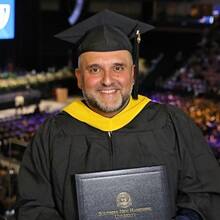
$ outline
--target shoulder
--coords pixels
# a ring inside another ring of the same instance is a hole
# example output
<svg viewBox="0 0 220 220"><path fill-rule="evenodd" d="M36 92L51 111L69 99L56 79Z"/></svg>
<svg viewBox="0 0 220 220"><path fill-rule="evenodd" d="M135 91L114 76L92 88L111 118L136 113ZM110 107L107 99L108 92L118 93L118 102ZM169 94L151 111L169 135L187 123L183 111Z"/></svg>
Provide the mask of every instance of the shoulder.
<svg viewBox="0 0 220 220"><path fill-rule="evenodd" d="M190 131L197 132L195 133L200 133L199 135L201 135L201 131L195 124L193 120L182 110L177 107L168 104L164 104L158 103L152 101L147 104L135 119L132 123L132 126L138 128L146 130L158 130L163 129L168 130L173 132L184 133L184 134L189 136Z"/></svg>
<svg viewBox="0 0 220 220"><path fill-rule="evenodd" d="M153 126L159 125L158 126L162 127L166 125L171 123L173 121L181 122L185 123L186 121L190 120L188 116L180 109L174 106L172 106L168 104L163 104L151 101L151 102L148 103L139 115L139 120L141 120L149 124L149 123L153 123Z"/></svg>
<svg viewBox="0 0 220 220"><path fill-rule="evenodd" d="M49 152L53 149L53 146L63 146L65 142L66 144L69 136L70 137L72 129L70 126L75 126L70 122L71 118L65 113L61 112L57 114L52 116L49 116L38 129L34 135L31 141L28 146L29 151L35 152L33 151L45 153L45 151L48 156Z"/></svg>
<svg viewBox="0 0 220 220"><path fill-rule="evenodd" d="M86 124L78 120L71 116L67 113L64 111L62 111L57 114L53 116L48 118L40 127L37 132L38 133L40 134L45 133L50 133L52 137L53 136L62 136L77 135L84 134L82 133L93 131Z"/></svg>
<svg viewBox="0 0 220 220"><path fill-rule="evenodd" d="M66 120L62 113L58 113L58 114L51 116L48 117L42 124L37 131L36 134L51 133L58 133L62 132L63 128L63 124L64 125Z"/></svg>
<svg viewBox="0 0 220 220"><path fill-rule="evenodd" d="M185 121L190 120L191 120L187 114L181 109L175 106L168 104L164 104L153 102L151 101L145 108L144 110L146 114L149 114L155 117L163 117L167 119L171 117L172 118L174 118Z"/></svg>

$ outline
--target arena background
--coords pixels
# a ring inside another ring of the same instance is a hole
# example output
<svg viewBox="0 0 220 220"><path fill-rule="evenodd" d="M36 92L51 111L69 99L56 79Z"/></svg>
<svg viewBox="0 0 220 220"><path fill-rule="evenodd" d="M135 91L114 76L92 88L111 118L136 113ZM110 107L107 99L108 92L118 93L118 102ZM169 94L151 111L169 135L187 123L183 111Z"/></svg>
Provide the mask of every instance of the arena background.
<svg viewBox="0 0 220 220"><path fill-rule="evenodd" d="M0 22L0 215L5 219L14 219L14 207L16 196L16 188L17 174L22 156L25 149L37 129L47 117L57 112L74 99L82 97L77 87L74 72L77 62L76 52L70 45L54 38L55 34L88 17L106 8L153 25L157 28L142 37L140 52L140 74L139 78L140 88L140 93L148 96L157 102L168 103L180 107L192 118L202 131L210 147L213 151L218 161L220 160L220 28L220 4L217 0L213 1L185 0L172 1L166 0L44 0L0 0L0 21L6 16L6 5L14 3L14 17L10 19L14 26L14 36L9 39L2 39L6 36Z"/></svg>

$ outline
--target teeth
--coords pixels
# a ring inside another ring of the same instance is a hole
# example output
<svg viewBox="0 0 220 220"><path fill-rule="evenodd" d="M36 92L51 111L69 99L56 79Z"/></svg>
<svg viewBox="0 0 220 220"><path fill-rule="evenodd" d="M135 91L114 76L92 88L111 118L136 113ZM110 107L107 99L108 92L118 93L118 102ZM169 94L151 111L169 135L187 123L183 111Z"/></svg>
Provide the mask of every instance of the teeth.
<svg viewBox="0 0 220 220"><path fill-rule="evenodd" d="M102 90L99 92L103 93L108 94L116 92L116 90Z"/></svg>

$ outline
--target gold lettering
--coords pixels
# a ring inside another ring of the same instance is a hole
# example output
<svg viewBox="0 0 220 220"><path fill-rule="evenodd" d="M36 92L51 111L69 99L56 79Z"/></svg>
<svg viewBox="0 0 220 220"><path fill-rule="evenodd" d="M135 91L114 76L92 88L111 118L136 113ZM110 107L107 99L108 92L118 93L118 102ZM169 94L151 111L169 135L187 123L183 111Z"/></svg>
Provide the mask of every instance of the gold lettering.
<svg viewBox="0 0 220 220"><path fill-rule="evenodd" d="M120 209L119 212L121 214L125 213L129 213L129 209Z"/></svg>
<svg viewBox="0 0 220 220"><path fill-rule="evenodd" d="M115 216L115 218L124 217L122 218L127 217L133 217L137 215L135 214L138 214L142 213L151 212L152 210L152 208L150 207L142 207L138 208L133 208L125 209L115 210L103 211L99 211L97 212L97 216L101 217L104 216Z"/></svg>
<svg viewBox="0 0 220 220"><path fill-rule="evenodd" d="M112 210L114 211L98 211L97 214L99 216L112 216L118 214L118 211L116 210Z"/></svg>
<svg viewBox="0 0 220 220"><path fill-rule="evenodd" d="M147 212L152 211L152 208L150 207L145 207L141 208L137 208L133 209L133 212Z"/></svg>
<svg viewBox="0 0 220 220"><path fill-rule="evenodd" d="M134 217L137 215L134 213L130 213L132 214L127 213L125 214L119 214L115 215L115 218L129 218Z"/></svg>

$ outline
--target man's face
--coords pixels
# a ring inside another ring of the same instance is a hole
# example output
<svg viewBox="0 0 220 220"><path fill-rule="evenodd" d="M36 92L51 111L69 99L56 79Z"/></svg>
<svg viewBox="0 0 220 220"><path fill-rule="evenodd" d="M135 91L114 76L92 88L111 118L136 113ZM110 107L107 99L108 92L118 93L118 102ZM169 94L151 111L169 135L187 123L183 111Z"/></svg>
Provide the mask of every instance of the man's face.
<svg viewBox="0 0 220 220"><path fill-rule="evenodd" d="M81 89L84 97L87 103L91 109L100 114L107 117L112 117L124 108L127 104L129 100L131 93L133 85L134 79L134 67L131 55L129 51L123 50L118 51L104 52L86 52L80 55L79 62L79 67L76 71L76 75L79 88Z"/></svg>

